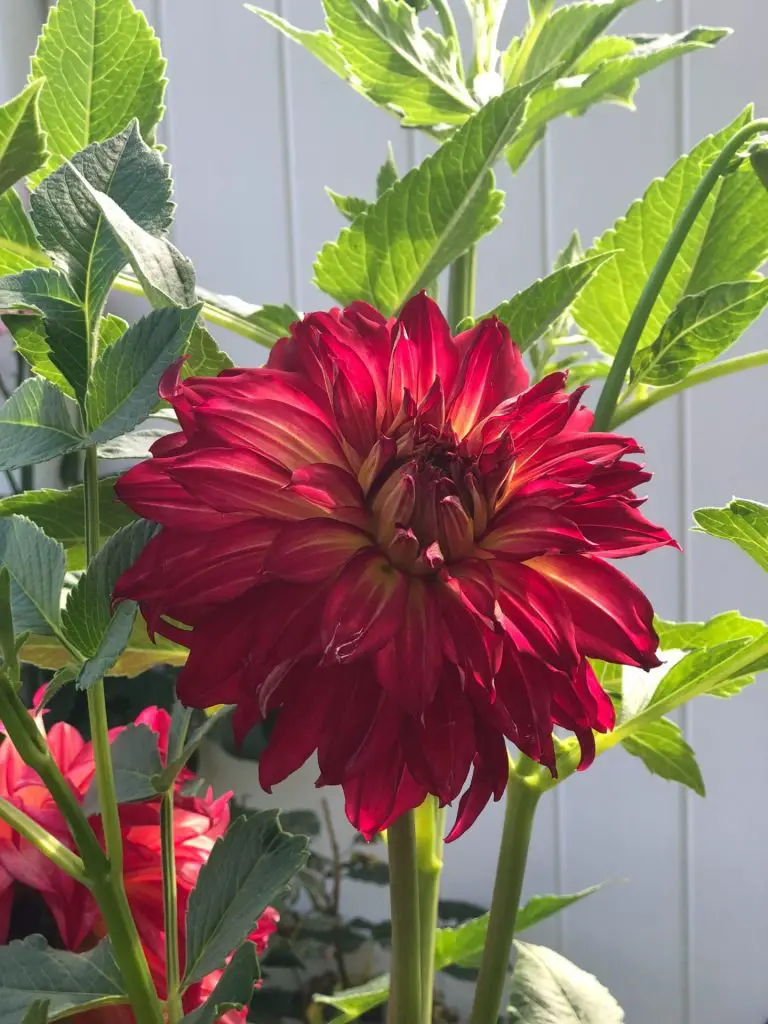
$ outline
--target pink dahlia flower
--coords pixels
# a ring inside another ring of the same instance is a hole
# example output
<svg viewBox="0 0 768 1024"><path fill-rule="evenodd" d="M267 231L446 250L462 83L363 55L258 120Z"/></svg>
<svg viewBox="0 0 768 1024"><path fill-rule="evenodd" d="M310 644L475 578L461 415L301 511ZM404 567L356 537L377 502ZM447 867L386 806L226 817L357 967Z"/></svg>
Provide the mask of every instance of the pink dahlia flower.
<svg viewBox="0 0 768 1024"><path fill-rule="evenodd" d="M275 710L278 718L258 771L267 791L317 752L321 785L343 785L350 822L370 836L433 793L443 804L463 795L452 838L466 830L492 796L500 798L508 773L505 739L554 772L553 726L559 725L577 734L586 766L594 756L594 732L613 727L614 709L589 666L588 657L649 668L657 664L652 607L635 585L607 561L674 543L668 534L642 517L634 488L650 476L630 457L642 452L636 442L620 435L589 432L592 417L558 372L529 388L526 370L505 326L493 317L454 339L437 305L422 293L410 301L396 320L387 320L366 304L307 315L276 345L265 368L224 371L218 378L180 379L178 366L167 373L160 392L176 409L182 430L155 443L152 458L129 471L117 485L118 496L138 514L164 527L118 584L115 597L137 599L150 627L191 649L177 689L188 706L236 703L235 724L240 735Z"/></svg>
<svg viewBox="0 0 768 1024"><path fill-rule="evenodd" d="M54 865L5 823L0 822L0 942L6 942L16 883L40 893L53 915L63 948L76 952L92 947L105 933L105 925L89 892ZM124 849L124 876L127 895L160 998L166 998L164 919L160 825L160 799L120 806L120 819ZM215 800L210 792L201 797L183 797L177 788L193 776L185 771L178 781L175 799L174 826L179 912L179 944L182 955L185 948L185 917L189 897L218 837L225 833L230 817L227 795ZM6 738L0 745L0 794L74 849L68 827L38 775L24 764L10 741ZM71 725L56 723L47 734L54 759L76 793L83 799L96 772L92 748ZM136 1024L131 1010L121 1005L76 1015L73 1019L84 1024ZM148 725L157 735L161 757L166 758L171 719L163 709L149 708L139 716L136 723ZM212 991L222 973L217 970L189 988L183 999L187 1013L201 1005ZM280 917L270 907L256 924L250 938L263 953ZM246 1012L231 1011L220 1018L226 1024L243 1024ZM98 833L99 818L90 819ZM113 740L123 729L115 729L110 736Z"/></svg>

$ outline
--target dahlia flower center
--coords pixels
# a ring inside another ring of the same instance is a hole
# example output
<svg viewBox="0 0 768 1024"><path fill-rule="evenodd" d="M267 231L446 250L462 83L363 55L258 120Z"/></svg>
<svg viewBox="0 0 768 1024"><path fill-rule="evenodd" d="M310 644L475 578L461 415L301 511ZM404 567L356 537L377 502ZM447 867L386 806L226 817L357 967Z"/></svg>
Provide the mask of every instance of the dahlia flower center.
<svg viewBox="0 0 768 1024"><path fill-rule="evenodd" d="M372 493L372 507L376 519L378 540L391 562L403 571L417 575L434 574L446 563L465 557L472 549L475 535L474 518L479 498L474 460L462 453L455 434L448 426L441 431L419 429L399 441L400 460Z"/></svg>

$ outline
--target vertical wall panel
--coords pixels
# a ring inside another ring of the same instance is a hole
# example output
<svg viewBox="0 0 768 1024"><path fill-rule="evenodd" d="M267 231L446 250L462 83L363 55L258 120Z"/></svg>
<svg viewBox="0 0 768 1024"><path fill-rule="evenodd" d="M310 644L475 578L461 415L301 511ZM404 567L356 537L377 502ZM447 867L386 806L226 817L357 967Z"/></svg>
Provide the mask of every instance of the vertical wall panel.
<svg viewBox="0 0 768 1024"><path fill-rule="evenodd" d="M768 692L764 680L734 701L700 701L692 707L693 742L708 788L708 800L692 802L691 880L692 886L693 1024L719 1024L724 1020L764 1022L768 1017L768 978L765 971L765 952L768 947L768 876L765 853L768 848L768 764L765 757L765 724L768 719ZM691 392L689 460L692 506L723 505L734 495L768 501L768 476L763 439L768 431L768 407L765 401L768 371L764 369L718 381ZM736 31L704 65L690 63L690 133L694 140L725 125L751 100L757 101L757 114L766 116L766 76L764 52L768 10L753 0L695 0L690 5L698 21L732 25ZM697 619L733 607L765 619L768 610L768 578L741 552L708 537L690 535L692 612ZM761 320L729 355L766 348L766 319Z"/></svg>
<svg viewBox="0 0 768 1024"><path fill-rule="evenodd" d="M684 921L680 799L679 790L649 775L641 763L618 750L599 760L584 776L569 781L562 791L563 877L566 892L606 879L627 879L579 905L564 920L564 952L583 967L598 974L626 1009L628 1021L681 1021L684 1008ZM614 222L654 176L664 173L679 153L675 116L677 94L674 70L668 66L642 79L635 114L615 105L594 108L582 118L561 120L554 128L550 153L552 233L559 246L578 227L585 245ZM647 490L651 497L647 507L649 516L677 532L681 521L678 454L680 439L677 411L670 404L631 424L629 430L647 448L647 461L656 474ZM675 617L681 610L678 557L664 550L624 567L651 594L661 614ZM615 32L674 32L674 5L640 4L617 23Z"/></svg>

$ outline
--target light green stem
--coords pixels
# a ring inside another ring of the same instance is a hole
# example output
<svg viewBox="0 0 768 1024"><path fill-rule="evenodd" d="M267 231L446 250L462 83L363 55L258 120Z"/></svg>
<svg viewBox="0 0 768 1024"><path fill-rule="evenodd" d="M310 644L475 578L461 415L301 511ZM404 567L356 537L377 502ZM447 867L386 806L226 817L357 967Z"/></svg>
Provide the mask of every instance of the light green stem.
<svg viewBox="0 0 768 1024"><path fill-rule="evenodd" d="M657 404L688 389L715 379L763 366L768 365L768 351L753 353L716 362L693 371L681 381L665 387L653 388L648 394L627 403L623 403L616 408L611 423L611 430L615 428Z"/></svg>
<svg viewBox="0 0 768 1024"><path fill-rule="evenodd" d="M90 885L85 873L83 861L59 840L13 804L4 798L0 798L0 818L31 843L48 859L68 875L85 886Z"/></svg>
<svg viewBox="0 0 768 1024"><path fill-rule="evenodd" d="M506 810L487 933L475 995L470 1024L496 1024L508 973L515 927L523 883L535 812L541 794L527 782L524 774L533 764L522 756L517 770L511 765L506 798Z"/></svg>
<svg viewBox="0 0 768 1024"><path fill-rule="evenodd" d="M278 338L250 321L208 301L204 301L202 315L206 321L225 328L240 336L247 338L267 348L273 347ZM144 292L141 283L136 279L126 274L120 274L117 279L114 286L117 290L134 295L143 296Z"/></svg>
<svg viewBox="0 0 768 1024"><path fill-rule="evenodd" d="M645 285L625 331L604 386L596 409L593 429L600 432L609 429L628 372L635 352L659 295L687 237L707 199L722 174L728 170L734 157L749 138L762 132L768 131L768 119L752 121L730 139L710 166L690 199L667 241Z"/></svg>
<svg viewBox="0 0 768 1024"><path fill-rule="evenodd" d="M429 796L423 805L415 811L419 913L419 933L421 968L422 1009L421 1024L431 1024L433 1015L435 960L438 908L443 860L443 835L445 824L445 808L439 808L436 798Z"/></svg>
<svg viewBox="0 0 768 1024"><path fill-rule="evenodd" d="M455 332L461 321L474 315L475 300L476 250L473 246L451 265L449 280L448 313L448 318L451 330Z"/></svg>
<svg viewBox="0 0 768 1024"><path fill-rule="evenodd" d="M166 1011L169 1024L178 1024L184 1014L181 997L178 914L177 883L174 836L174 805L173 788L163 793L161 807L161 836L163 879L167 993L166 1002Z"/></svg>
<svg viewBox="0 0 768 1024"><path fill-rule="evenodd" d="M392 935L391 979L388 1015L388 1024L421 1024L421 980L419 939L420 927L415 829L413 812L406 812L388 830Z"/></svg>

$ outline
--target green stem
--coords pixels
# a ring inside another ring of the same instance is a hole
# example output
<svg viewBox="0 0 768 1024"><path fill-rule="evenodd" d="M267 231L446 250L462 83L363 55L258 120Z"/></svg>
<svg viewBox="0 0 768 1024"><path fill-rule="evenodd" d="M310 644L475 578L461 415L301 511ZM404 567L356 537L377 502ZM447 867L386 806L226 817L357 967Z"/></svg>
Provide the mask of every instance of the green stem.
<svg viewBox="0 0 768 1024"><path fill-rule="evenodd" d="M166 1011L169 1024L178 1024L184 1014L181 995L177 886L174 834L174 805L173 788L163 793L161 805L161 835L166 959Z"/></svg>
<svg viewBox="0 0 768 1024"><path fill-rule="evenodd" d="M445 824L445 808L439 808L436 798L429 796L423 805L415 810L415 819L417 854L417 872L419 915L419 941L420 945L422 1008L421 1024L431 1024L433 1015L436 936L441 874L443 866L443 835Z"/></svg>
<svg viewBox="0 0 768 1024"><path fill-rule="evenodd" d="M239 316L208 301L204 301L202 312L204 319L210 323L226 328L234 333L253 341L267 348L272 348L279 338L244 317ZM138 296L143 296L144 292L142 286L138 280L126 274L120 274L117 279L114 286L119 291Z"/></svg>
<svg viewBox="0 0 768 1024"><path fill-rule="evenodd" d="M706 200L722 174L726 172L738 151L750 137L768 130L768 119L752 121L730 139L710 166L694 192L666 243L645 285L625 331L597 405L593 427L597 432L609 429L634 354L656 302L678 255Z"/></svg>
<svg viewBox="0 0 768 1024"><path fill-rule="evenodd" d="M85 873L83 861L66 846L17 807L4 798L0 798L0 818L31 843L48 859L71 877L85 886L90 885Z"/></svg>
<svg viewBox="0 0 768 1024"><path fill-rule="evenodd" d="M475 299L476 249L473 245L451 265L449 280L448 317L451 329L455 332L461 321L474 315Z"/></svg>
<svg viewBox="0 0 768 1024"><path fill-rule="evenodd" d="M768 365L768 351L761 351L717 362L693 371L681 381L669 386L652 389L647 395L618 406L611 421L611 430L615 428L657 404L688 389L715 379L759 367Z"/></svg>
<svg viewBox="0 0 768 1024"><path fill-rule="evenodd" d="M421 1024L421 982L419 936L420 926L414 812L406 812L388 829L388 839L392 933L391 981L388 1017L388 1024Z"/></svg>
<svg viewBox="0 0 768 1024"><path fill-rule="evenodd" d="M94 878L93 892L102 912L134 1013L141 1024L160 1024L163 1020L162 1006L157 994L126 894L123 875L123 845L110 745L104 682L103 678L90 687L87 694L90 728L98 796L108 864L107 871ZM85 454L84 478L85 530L87 564L91 562L100 547L100 536L97 449L90 445ZM82 848L82 854L90 875L90 865Z"/></svg>
<svg viewBox="0 0 768 1024"><path fill-rule="evenodd" d="M499 1016L500 1007L508 973L515 927L522 889L535 812L540 795L520 773L528 771L531 764L526 757L521 757L518 771L511 765L506 800L506 810L487 933L475 995L470 1024L495 1024Z"/></svg>
<svg viewBox="0 0 768 1024"><path fill-rule="evenodd" d="M4 674L0 672L0 717L7 735L24 762L38 774L67 822L82 860L92 892L102 914L131 1005L138 1020L145 1024L164 1024L162 1007L156 994L145 956L130 911L121 878L117 879L85 814L74 791L51 755L45 737Z"/></svg>

